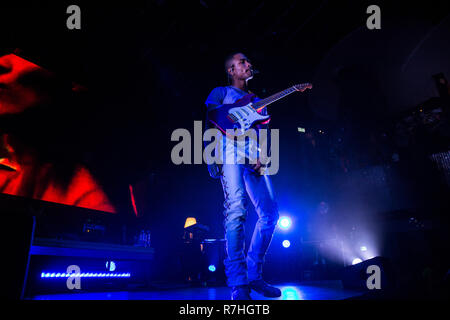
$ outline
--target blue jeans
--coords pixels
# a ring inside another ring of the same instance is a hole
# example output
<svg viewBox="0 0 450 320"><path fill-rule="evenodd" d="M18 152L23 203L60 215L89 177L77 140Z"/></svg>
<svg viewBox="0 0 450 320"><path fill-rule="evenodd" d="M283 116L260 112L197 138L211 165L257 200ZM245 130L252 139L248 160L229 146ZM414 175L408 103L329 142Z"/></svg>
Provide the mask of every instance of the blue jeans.
<svg viewBox="0 0 450 320"><path fill-rule="evenodd" d="M224 222L226 243L227 257L224 261L225 271L228 281L229 286L245 285L254 280L258 280L262 278L262 268L265 254L269 246L279 217L277 205L274 199L271 182L268 175L260 175L254 172L249 165L239 164L224 164L222 168L222 173L221 180L224 192L225 221ZM247 217L247 211L248 197L253 204L258 215L258 220L256 224L246 258L244 253L245 239L244 224Z"/></svg>

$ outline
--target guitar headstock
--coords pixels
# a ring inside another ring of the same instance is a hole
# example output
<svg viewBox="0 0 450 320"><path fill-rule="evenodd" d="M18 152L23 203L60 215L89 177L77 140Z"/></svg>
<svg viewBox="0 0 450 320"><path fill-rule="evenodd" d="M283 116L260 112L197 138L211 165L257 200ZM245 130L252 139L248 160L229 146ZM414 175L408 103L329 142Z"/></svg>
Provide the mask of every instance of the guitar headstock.
<svg viewBox="0 0 450 320"><path fill-rule="evenodd" d="M306 90L307 89L312 89L312 84L308 83L303 83L305 84L299 84L292 86L296 89L295 90L302 92Z"/></svg>

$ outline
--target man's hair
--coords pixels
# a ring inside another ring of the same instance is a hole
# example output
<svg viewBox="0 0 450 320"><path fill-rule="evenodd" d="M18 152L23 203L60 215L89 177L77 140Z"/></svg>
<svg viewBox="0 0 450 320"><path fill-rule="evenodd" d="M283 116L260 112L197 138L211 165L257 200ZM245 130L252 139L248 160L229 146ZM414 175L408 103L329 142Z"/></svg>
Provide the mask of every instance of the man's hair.
<svg viewBox="0 0 450 320"><path fill-rule="evenodd" d="M225 72L227 76L228 81L230 84L231 78L231 77L229 73L228 72L229 66L230 68L230 63L234 58L235 55L243 52L240 51L236 51L232 53L228 55L227 55L224 61L224 66Z"/></svg>
<svg viewBox="0 0 450 320"><path fill-rule="evenodd" d="M225 70L227 73L228 68L230 67L229 62L233 60L235 55L238 54L243 54L242 51L236 51L226 56L224 63Z"/></svg>

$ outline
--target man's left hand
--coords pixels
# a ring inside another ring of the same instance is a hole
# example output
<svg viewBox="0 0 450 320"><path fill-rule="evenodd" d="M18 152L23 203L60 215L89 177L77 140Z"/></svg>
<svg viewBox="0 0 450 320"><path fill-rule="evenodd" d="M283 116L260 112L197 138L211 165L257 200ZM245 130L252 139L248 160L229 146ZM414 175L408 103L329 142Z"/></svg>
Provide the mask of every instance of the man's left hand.
<svg viewBox="0 0 450 320"><path fill-rule="evenodd" d="M259 159L258 159L256 164L252 165L252 169L257 173L261 174L261 171L262 165Z"/></svg>

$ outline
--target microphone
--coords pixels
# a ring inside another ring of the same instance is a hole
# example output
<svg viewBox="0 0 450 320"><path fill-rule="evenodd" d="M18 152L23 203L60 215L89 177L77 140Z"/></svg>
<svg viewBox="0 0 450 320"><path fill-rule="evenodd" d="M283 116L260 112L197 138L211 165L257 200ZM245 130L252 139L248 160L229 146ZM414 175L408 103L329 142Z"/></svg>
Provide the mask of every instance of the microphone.
<svg viewBox="0 0 450 320"><path fill-rule="evenodd" d="M253 79L253 76L256 74L260 73L259 70L258 70L251 68L249 69L252 71L252 75L248 78L247 77L246 81Z"/></svg>

